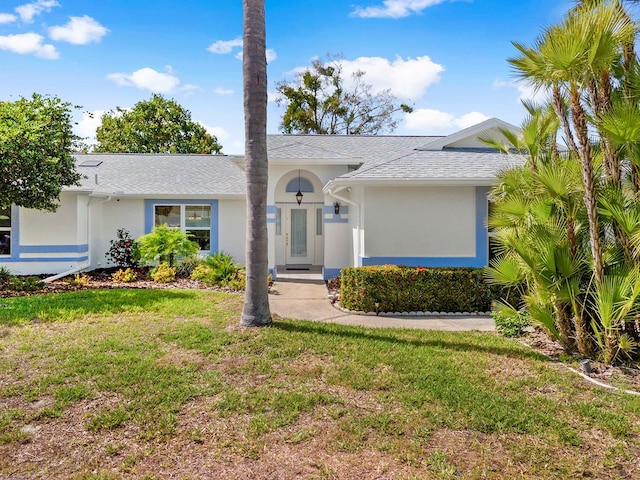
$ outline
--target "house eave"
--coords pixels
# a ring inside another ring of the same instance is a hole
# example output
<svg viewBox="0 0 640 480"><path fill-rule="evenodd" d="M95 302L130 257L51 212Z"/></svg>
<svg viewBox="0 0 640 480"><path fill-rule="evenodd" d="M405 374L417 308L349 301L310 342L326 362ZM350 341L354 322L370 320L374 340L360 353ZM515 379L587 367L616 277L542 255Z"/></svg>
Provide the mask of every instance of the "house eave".
<svg viewBox="0 0 640 480"><path fill-rule="evenodd" d="M328 183L323 190L326 193L336 187L363 186L383 186L387 187L410 186L492 186L497 183L497 179L495 178L431 178L420 179L404 178L380 179L359 179L355 178L343 179L338 178Z"/></svg>
<svg viewBox="0 0 640 480"><path fill-rule="evenodd" d="M352 158L316 158L318 159L310 158L301 158L297 159L287 158L269 158L269 164L274 165L294 166L307 165L312 166L335 165L349 165L360 164L365 160L360 157L354 157Z"/></svg>

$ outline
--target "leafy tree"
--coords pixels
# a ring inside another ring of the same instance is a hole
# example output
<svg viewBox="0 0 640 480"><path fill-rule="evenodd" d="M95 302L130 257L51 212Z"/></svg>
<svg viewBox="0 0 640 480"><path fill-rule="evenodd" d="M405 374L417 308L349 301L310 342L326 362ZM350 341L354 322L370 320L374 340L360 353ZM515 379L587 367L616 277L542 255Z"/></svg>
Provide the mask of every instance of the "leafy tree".
<svg viewBox="0 0 640 480"><path fill-rule="evenodd" d="M219 153L222 148L218 143L216 137L207 133L203 126L192 121L190 112L173 100L169 100L155 93L150 100L140 101L130 110L118 107L102 116L102 123L97 129L96 136L99 144L95 147L95 152L134 153L193 153L208 154L213 152Z"/></svg>
<svg viewBox="0 0 640 480"><path fill-rule="evenodd" d="M256 327L272 323L269 305L267 272L268 273L267 203L268 167L266 143L267 105L267 91L266 34L264 0L243 0L243 28L244 32L243 67L244 110L245 120L245 167L247 186L246 273L246 288L244 305L240 325Z"/></svg>
<svg viewBox="0 0 640 480"><path fill-rule="evenodd" d="M23 207L54 211L63 186L77 185L82 176L75 171L74 159L71 155L73 142L76 138L72 132L71 111L71 104L62 102L59 98L34 94L30 99L22 98L14 102L0 102L0 208L6 208L14 204Z"/></svg>
<svg viewBox="0 0 640 480"><path fill-rule="evenodd" d="M154 262L167 263L172 268L176 257L188 257L197 254L199 250L199 245L195 242L189 240L189 235L178 229L169 229L165 223L154 228L152 232L142 236L137 239L138 248L141 260L148 262Z"/></svg>
<svg viewBox="0 0 640 480"><path fill-rule="evenodd" d="M394 115L397 111L411 112L412 108L404 103L399 105L389 89L374 94L371 86L364 81L365 71L358 71L352 74L350 85L345 85L340 60L329 57L327 62L315 60L310 68L299 74L295 81L277 83L277 90L282 96L277 100L277 104L287 106L282 118L281 129L284 133L319 134L375 134L394 131L398 123Z"/></svg>

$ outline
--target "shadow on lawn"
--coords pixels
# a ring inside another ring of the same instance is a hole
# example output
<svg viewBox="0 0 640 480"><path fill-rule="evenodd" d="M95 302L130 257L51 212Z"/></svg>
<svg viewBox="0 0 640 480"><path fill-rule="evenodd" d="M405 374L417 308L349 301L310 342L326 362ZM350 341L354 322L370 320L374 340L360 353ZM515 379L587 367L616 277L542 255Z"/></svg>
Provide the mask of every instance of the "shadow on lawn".
<svg viewBox="0 0 640 480"><path fill-rule="evenodd" d="M99 289L31 296L27 297L16 297L3 299L0 303L0 325L11 326L42 322L52 322L89 315L110 315L125 312L133 312L156 311L155 307L162 308L174 301L183 302L194 299L197 293L189 291L178 291L163 289L152 290L142 289L116 289L104 290Z"/></svg>
<svg viewBox="0 0 640 480"><path fill-rule="evenodd" d="M407 346L437 348L467 352L472 351L499 355L514 358L522 358L550 362L549 358L539 353L524 347L516 346L509 348L497 345L487 345L486 341L476 343L457 339L466 336L474 336L480 334L474 332L457 333L445 332L429 332L434 335L443 335L451 337L450 339L442 339L402 338L409 336L422 335L427 331L402 331L402 336L397 334L384 334L382 329L367 329L363 327L353 327L320 323L292 321L274 321L270 327L285 331L304 334L341 336L346 339L357 340L363 339ZM488 334L481 334L486 338Z"/></svg>

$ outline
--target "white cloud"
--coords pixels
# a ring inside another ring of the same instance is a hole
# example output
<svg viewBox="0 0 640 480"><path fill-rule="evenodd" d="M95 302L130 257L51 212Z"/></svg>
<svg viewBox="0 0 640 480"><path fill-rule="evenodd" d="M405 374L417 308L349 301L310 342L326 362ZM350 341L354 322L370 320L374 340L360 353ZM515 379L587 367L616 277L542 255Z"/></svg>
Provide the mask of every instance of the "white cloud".
<svg viewBox="0 0 640 480"><path fill-rule="evenodd" d="M210 126L206 125L201 122L196 122L201 124L209 134L214 135L221 144L224 140L228 139L230 135L228 131L221 127Z"/></svg>
<svg viewBox="0 0 640 480"><path fill-rule="evenodd" d="M243 41L241 38L237 38L229 41L221 40L215 42L206 49L215 54L230 54L234 49L239 48L234 57L242 61L243 51ZM274 49L266 49L267 64L273 61L278 57Z"/></svg>
<svg viewBox="0 0 640 480"><path fill-rule="evenodd" d="M266 49L265 54L267 63L271 63L273 61L277 58L277 55L274 49ZM235 58L236 58L241 61L243 60L243 51L242 49L236 53Z"/></svg>
<svg viewBox="0 0 640 480"><path fill-rule="evenodd" d="M107 34L109 30L103 26L94 19L86 15L81 17L71 17L68 23L63 26L56 26L49 28L49 35L54 40L67 42L72 44L81 45L87 44L93 42L99 42L103 36Z"/></svg>
<svg viewBox="0 0 640 480"><path fill-rule="evenodd" d="M413 14L421 12L427 8L444 2L445 0L383 0L383 6L357 7L352 13L353 16L364 18L399 18L406 17Z"/></svg>
<svg viewBox="0 0 640 480"><path fill-rule="evenodd" d="M162 73L148 67L145 67L131 73L132 74L122 73L115 73L107 75L108 79L112 80L121 86L132 86L137 88L149 90L155 93L171 93L176 91L180 83L179 78L171 73Z"/></svg>
<svg viewBox="0 0 640 480"><path fill-rule="evenodd" d="M38 0L35 2L26 4L18 6L14 9L18 14L23 21L29 23L33 21L33 17L43 12L48 12L54 7L60 6L57 0Z"/></svg>
<svg viewBox="0 0 640 480"><path fill-rule="evenodd" d="M16 15L5 13L0 13L0 24L6 24L15 22L17 19Z"/></svg>
<svg viewBox="0 0 640 480"><path fill-rule="evenodd" d="M408 129L421 131L426 134L432 132L450 129L453 125L454 115L434 109L426 109L414 109L414 111L405 115L405 119L404 126Z"/></svg>
<svg viewBox="0 0 640 480"><path fill-rule="evenodd" d="M266 49L266 57L267 63L271 63L273 61L277 59L277 55L274 49Z"/></svg>
<svg viewBox="0 0 640 480"><path fill-rule="evenodd" d="M233 91L235 90L230 89L226 89L219 87L214 90L214 92L215 94L224 96L227 95L231 95L236 92Z"/></svg>
<svg viewBox="0 0 640 480"><path fill-rule="evenodd" d="M102 116L108 111L102 110L97 110L92 112L83 112L81 121L80 119L75 128L75 133L79 136L83 138L86 143L91 144L96 144L96 128L101 125Z"/></svg>
<svg viewBox="0 0 640 480"><path fill-rule="evenodd" d="M471 112L464 115L453 120L454 125L462 129L478 124L488 119L491 118L479 112Z"/></svg>
<svg viewBox="0 0 640 480"><path fill-rule="evenodd" d="M215 54L227 54L232 52L234 48L238 47L242 47L244 41L240 38L235 38L237 39L227 41L221 40L215 42L206 49Z"/></svg>
<svg viewBox="0 0 640 480"><path fill-rule="evenodd" d="M353 73L360 70L365 72L364 81L372 86L376 92L388 89L398 98L416 100L423 96L429 86L438 83L440 79L440 75L444 70L443 66L432 61L429 56L423 56L413 59L409 58L405 60L399 56L391 62L387 58L375 57L360 57L352 61L346 60L338 60L343 68L344 77L347 82Z"/></svg>
<svg viewBox="0 0 640 480"><path fill-rule="evenodd" d="M26 33L4 36L0 36L0 49L4 50L8 50L18 54L26 55L31 54L44 59L55 59L59 58L59 54L53 45L43 43L44 37L35 33Z"/></svg>
<svg viewBox="0 0 640 480"><path fill-rule="evenodd" d="M515 88L519 93L518 101L526 101L533 102L537 104L545 103L550 97L550 91L547 89L536 89L530 82L522 80L510 81L505 81L497 78L493 83L493 88Z"/></svg>
<svg viewBox="0 0 640 480"><path fill-rule="evenodd" d="M405 115L405 120L404 125L407 129L420 131L424 134L428 134L448 131L454 128L463 129L481 122L490 118L480 112L470 112L460 117L456 117L452 114L433 109L423 109L416 109L411 113Z"/></svg>

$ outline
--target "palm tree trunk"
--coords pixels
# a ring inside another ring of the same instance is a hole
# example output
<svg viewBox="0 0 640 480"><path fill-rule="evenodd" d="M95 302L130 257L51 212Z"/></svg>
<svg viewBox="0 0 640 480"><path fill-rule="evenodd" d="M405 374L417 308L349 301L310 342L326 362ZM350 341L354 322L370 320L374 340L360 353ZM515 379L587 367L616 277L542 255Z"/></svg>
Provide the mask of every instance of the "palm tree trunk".
<svg viewBox="0 0 640 480"><path fill-rule="evenodd" d="M579 90L573 85L570 92L570 98L574 127L578 141L579 146L578 151L581 162L582 174L585 191L584 195L589 227L591 250L593 259L594 273L595 278L598 284L602 282L604 274L600 233L597 210L597 200L594 174L591 155L591 147L588 135L588 131L586 119L586 114L581 104Z"/></svg>
<svg viewBox="0 0 640 480"><path fill-rule="evenodd" d="M559 86L555 85L553 88L553 99L552 104L555 112L562 126L565 139L570 150L577 153L578 149L573 136L563 98Z"/></svg>
<svg viewBox="0 0 640 480"><path fill-rule="evenodd" d="M567 353L571 353L575 351L576 344L575 341L575 332L570 317L569 304L558 302L554 302L554 307L558 332L560 336L559 340L563 348Z"/></svg>
<svg viewBox="0 0 640 480"><path fill-rule="evenodd" d="M244 326L261 326L271 323L268 295L268 254L267 207L268 164L266 138L267 110L266 47L266 34L264 0L243 0L244 24L243 71L244 85L245 141L245 168L247 188L246 271L246 285L244 307L240 323Z"/></svg>

